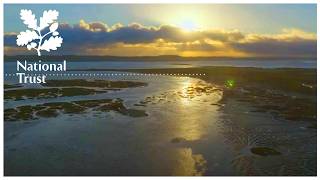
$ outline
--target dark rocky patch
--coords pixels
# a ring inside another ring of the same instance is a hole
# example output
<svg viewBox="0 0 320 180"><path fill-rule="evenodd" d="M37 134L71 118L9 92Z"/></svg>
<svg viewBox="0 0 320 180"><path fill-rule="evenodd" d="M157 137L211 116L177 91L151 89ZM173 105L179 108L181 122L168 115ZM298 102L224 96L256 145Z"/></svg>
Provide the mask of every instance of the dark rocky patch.
<svg viewBox="0 0 320 180"><path fill-rule="evenodd" d="M36 99L51 98L62 97L73 96L88 95L92 95L107 92L98 90L83 88L43 88L41 89L22 89L10 90L4 91L4 99L7 100L13 100L15 101L20 100L38 98Z"/></svg>
<svg viewBox="0 0 320 180"><path fill-rule="evenodd" d="M20 86L22 85L17 84L4 84L4 89L18 88L23 86Z"/></svg>
<svg viewBox="0 0 320 180"><path fill-rule="evenodd" d="M133 117L143 117L149 115L143 110L131 109L127 108L123 105L123 101L120 99L111 100L113 99L104 99L100 100L89 100L66 102L58 102L46 103L38 105L33 106L29 105L25 106L21 106L16 108L4 109L4 120L7 121L33 120L39 117L45 118L56 117L61 113L64 114L68 114L72 115L76 114L83 113L88 110L91 110L101 112L105 112L114 111L126 116Z"/></svg>
<svg viewBox="0 0 320 180"><path fill-rule="evenodd" d="M171 143L178 143L186 141L186 139L182 137L175 137L177 138L173 138L171 141Z"/></svg>
<svg viewBox="0 0 320 180"><path fill-rule="evenodd" d="M250 149L252 153L257 155L264 156L270 156L277 155L281 155L281 153L271 148L267 147L254 147Z"/></svg>

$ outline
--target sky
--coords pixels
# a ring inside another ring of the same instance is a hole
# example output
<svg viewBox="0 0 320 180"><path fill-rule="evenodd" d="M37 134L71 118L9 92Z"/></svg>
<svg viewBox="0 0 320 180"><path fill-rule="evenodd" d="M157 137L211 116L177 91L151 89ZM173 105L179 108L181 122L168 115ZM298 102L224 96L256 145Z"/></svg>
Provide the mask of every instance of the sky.
<svg viewBox="0 0 320 180"><path fill-rule="evenodd" d="M59 25L58 31L63 38L63 46L54 52L52 50L49 54L103 55L130 56L174 55L187 56L203 56L254 57L316 57L316 4L310 4L190 4L88 4L62 4L58 5L48 4L4 4L4 31L5 49L4 54L8 55L25 54L31 54L35 51L28 51L26 47L18 47L15 42L19 32L26 31L27 27L20 18L20 9L30 9L38 19L42 16L42 11L52 9L59 11L58 21Z"/></svg>

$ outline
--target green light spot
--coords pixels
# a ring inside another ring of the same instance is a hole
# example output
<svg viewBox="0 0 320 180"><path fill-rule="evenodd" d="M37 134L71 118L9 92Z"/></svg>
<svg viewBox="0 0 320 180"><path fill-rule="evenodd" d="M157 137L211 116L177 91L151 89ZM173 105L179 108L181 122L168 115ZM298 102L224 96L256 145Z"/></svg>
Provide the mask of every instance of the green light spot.
<svg viewBox="0 0 320 180"><path fill-rule="evenodd" d="M233 80L227 80L226 83L226 87L229 88L233 88L235 85L235 81Z"/></svg>

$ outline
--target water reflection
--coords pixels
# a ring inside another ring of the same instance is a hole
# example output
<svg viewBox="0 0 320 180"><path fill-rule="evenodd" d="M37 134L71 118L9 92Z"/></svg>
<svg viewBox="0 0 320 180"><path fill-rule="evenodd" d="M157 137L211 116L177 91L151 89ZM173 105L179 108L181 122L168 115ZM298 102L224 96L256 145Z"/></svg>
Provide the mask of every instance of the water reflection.
<svg viewBox="0 0 320 180"><path fill-rule="evenodd" d="M156 167L161 166L156 169L165 169L163 174L178 175L203 175L207 173L208 165L208 156L204 155L210 151L206 149L199 150L198 147L209 141L213 146L217 146L212 152L224 152L222 146L214 143L221 143L221 139L218 135L219 133L217 124L220 114L218 110L220 107L216 105L222 99L222 90L215 86L198 79L190 78L176 78L179 79L173 86L166 87L162 84L165 90L149 94L144 100L140 102L139 106L146 107L152 121L155 125L150 132L142 134L149 134L149 138L154 140L151 147L156 149L150 154L155 160L159 158L162 165L158 165L158 160ZM136 130L145 129L140 126ZM149 124L146 128L153 126Z"/></svg>
<svg viewBox="0 0 320 180"><path fill-rule="evenodd" d="M208 126L218 119L214 116L217 114L217 109L209 103L217 103L222 97L220 90L210 84L195 79L187 78L177 89L175 93L177 101L176 106L176 111L177 113L174 119L173 118L169 126L175 127L174 133L176 137L180 137L185 139L189 141L194 141L200 139L207 134Z"/></svg>
<svg viewBox="0 0 320 180"><path fill-rule="evenodd" d="M159 94L154 94L146 98L147 103L151 109L159 109L159 114L158 118L164 121L157 127L157 131L161 131L163 136L168 137L166 141L172 145L168 147L173 149L173 151L169 151L165 158L171 159L170 166L173 170L172 175L204 175L207 170L207 161L201 152L194 152L194 148L193 144L200 142L204 139L213 138L213 139L218 138L215 134L219 131L214 131L219 115L218 106L212 105L218 103L222 97L222 91L218 88L212 85L196 79L186 78L179 82L175 88Z"/></svg>
<svg viewBox="0 0 320 180"><path fill-rule="evenodd" d="M188 95L190 95L188 90L192 87L192 82L188 77L185 81L185 82L182 83L182 86L181 91L177 92L180 94L181 99L181 103L185 106L190 106L192 105L191 101L192 103L191 99L192 100L191 96Z"/></svg>
<svg viewBox="0 0 320 180"><path fill-rule="evenodd" d="M174 163L173 166L174 168L172 174L174 175L195 176L199 176L204 175L207 169L206 164L207 163L203 156L200 154L193 154L192 149L190 148L180 148L176 150L175 155L177 159L175 159L177 160L172 162Z"/></svg>
<svg viewBox="0 0 320 180"><path fill-rule="evenodd" d="M75 169L71 172L62 172L66 173L83 174L98 173L104 175L112 174L120 175L125 173L129 174L150 175L154 174L163 175L205 175L208 171L208 156L204 155L213 149L207 148L199 149L203 144L202 139L212 139L217 138L218 131L213 130L219 117L218 106L213 105L221 99L222 92L218 88L197 79L189 78L175 78L170 81L155 81L156 87L151 83L146 87L139 89L131 89L125 92L117 91L111 93L101 94L101 98L115 97L120 98L125 102L132 97L137 98L132 100L135 103L141 103L134 108L145 109L149 116L135 119L118 113L108 112L93 116L89 111L78 116L60 116L53 121L39 120L39 125L29 129L24 129L24 132L10 141L6 141L6 154L7 165L11 163L10 169L16 171L15 163L17 159L26 163L20 166L33 168L31 174L36 172L44 162L52 163L52 167L46 167L48 172L55 172L62 173L60 168L67 165ZM35 151L40 153L39 157L30 163ZM51 159L46 157L63 157L60 159ZM73 148L72 151L67 151L67 146ZM50 141L50 149L46 148ZM18 149L13 152L8 149ZM22 145L28 148L23 150ZM47 101L57 100L54 98ZM79 96L73 99L78 100ZM161 87L161 90L156 89Z"/></svg>

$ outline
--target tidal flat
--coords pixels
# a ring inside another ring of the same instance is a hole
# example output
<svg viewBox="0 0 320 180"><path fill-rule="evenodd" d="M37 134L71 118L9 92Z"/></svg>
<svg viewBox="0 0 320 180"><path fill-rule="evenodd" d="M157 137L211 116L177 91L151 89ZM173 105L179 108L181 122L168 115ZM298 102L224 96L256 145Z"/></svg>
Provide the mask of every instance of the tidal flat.
<svg viewBox="0 0 320 180"><path fill-rule="evenodd" d="M60 113L71 114L77 114L84 113L89 110L97 111L102 112L115 111L127 116L136 117L147 116L147 114L142 110L131 109L127 109L122 103L122 99L114 99L116 100L108 99L101 100L89 100L66 102L56 102L40 104L35 106L20 106L16 108L5 109L4 113L4 117L5 121L13 121L30 120L34 120L40 117L47 118L57 117Z"/></svg>
<svg viewBox="0 0 320 180"><path fill-rule="evenodd" d="M206 81L219 86L223 89L223 95L221 102L226 101L229 99L235 99L238 101L244 102L253 107L255 112L268 112L279 118L296 121L308 121L316 123L316 92L317 88L316 73L316 69L288 69L284 68L276 69L246 68L224 67L205 67L201 68L167 69L142 69L128 70L126 71L134 72L168 74L191 74L191 76L197 76L194 74L204 74L206 75L197 77Z"/></svg>
<svg viewBox="0 0 320 180"><path fill-rule="evenodd" d="M88 94L79 94L77 89L62 97L63 93L54 91L55 95L45 96L53 92L40 92L28 94L31 88L17 87L4 90L13 93L5 100L4 149L5 175L197 175L316 175L316 127L316 69L274 69L219 67L201 67L203 68L150 69L120 70L124 72L175 74L206 74L202 76L176 76L110 77L94 77L86 79L51 79L48 84L37 89L81 88L90 90ZM95 71L104 72L100 69Z"/></svg>
<svg viewBox="0 0 320 180"><path fill-rule="evenodd" d="M131 81L116 81L94 80L90 80L90 81L82 79L75 79L71 80L50 80L46 83L41 85L49 88L29 88L27 89L23 88L11 90L5 90L4 95L4 99L8 101L8 99L17 101L18 100L38 98L38 99L45 98L53 98L58 97L88 95L93 95L99 93L104 93L108 90L118 90L124 88L145 86L148 84L144 83ZM5 84L5 89L8 89L18 87L22 87L13 83L13 85Z"/></svg>

